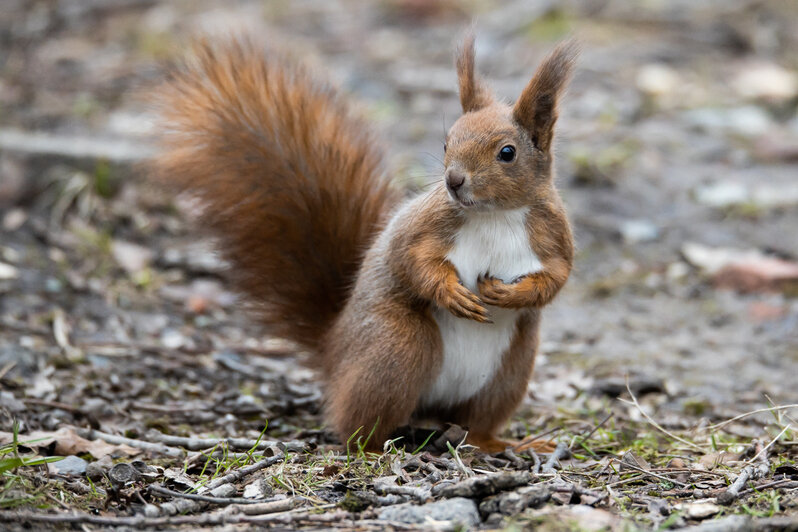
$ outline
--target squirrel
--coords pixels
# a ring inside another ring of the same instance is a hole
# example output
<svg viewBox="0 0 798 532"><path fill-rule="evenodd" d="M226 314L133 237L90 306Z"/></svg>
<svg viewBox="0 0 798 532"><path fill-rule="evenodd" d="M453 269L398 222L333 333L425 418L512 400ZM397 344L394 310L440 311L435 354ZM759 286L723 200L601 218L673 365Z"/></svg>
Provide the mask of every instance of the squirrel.
<svg viewBox="0 0 798 532"><path fill-rule="evenodd" d="M462 114L445 136L442 180L426 192L406 200L386 175L380 149L365 121L354 114L345 98L302 65L247 38L197 42L189 59L157 90L164 139L152 167L159 181L195 196L203 207L201 221L216 237L236 287L259 305L263 322L275 333L310 351L323 377L325 420L344 442L358 431L370 435L365 449L380 450L396 429L422 419L457 424L468 430L466 441L486 452L501 452L510 444L497 436L526 393L537 349L541 308L550 302L567 281L574 257L573 237L563 204L554 184L553 142L558 103L572 73L578 49L571 40L559 45L545 58L513 106L498 100L475 71L474 36L468 33L455 54ZM541 446L535 441L518 450Z"/></svg>

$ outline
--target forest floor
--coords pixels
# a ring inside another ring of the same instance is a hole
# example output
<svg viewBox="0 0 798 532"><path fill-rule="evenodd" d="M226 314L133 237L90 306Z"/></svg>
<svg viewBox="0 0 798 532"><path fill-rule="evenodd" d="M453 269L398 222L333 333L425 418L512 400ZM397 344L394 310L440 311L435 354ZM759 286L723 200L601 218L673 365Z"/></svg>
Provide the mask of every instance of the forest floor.
<svg viewBox="0 0 798 532"><path fill-rule="evenodd" d="M0 15L0 518L1 528L238 528L457 529L627 530L631 529L798 530L798 237L798 5L783 1L663 2L437 1L238 2L130 0L84 1L6 0ZM504 435L518 440L531 434L561 442L555 454L486 455L459 443L463 430L452 426L410 446L396 440L377 456L362 452L364 433L342 446L321 423L319 385L294 346L269 336L225 282L225 267L188 219L186 205L145 185L142 161L151 153L154 125L141 96L162 78L164 62L179 56L194 33L253 31L283 46L340 85L379 129L397 182L413 190L440 176L443 132L459 116L452 47L472 18L476 22L478 66L501 97L517 96L545 52L566 35L577 35L584 50L559 123L558 182L575 228L579 251L573 277L557 301L544 312L541 349L529 393Z"/></svg>

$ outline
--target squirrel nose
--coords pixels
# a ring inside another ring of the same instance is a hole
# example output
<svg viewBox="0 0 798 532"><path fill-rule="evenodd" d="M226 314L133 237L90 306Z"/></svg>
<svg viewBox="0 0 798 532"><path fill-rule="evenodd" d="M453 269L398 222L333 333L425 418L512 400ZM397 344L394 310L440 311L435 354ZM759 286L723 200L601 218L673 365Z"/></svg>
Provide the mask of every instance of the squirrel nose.
<svg viewBox="0 0 798 532"><path fill-rule="evenodd" d="M457 191L464 184L465 180L465 175L461 173L454 171L447 172L445 181L448 188L453 191Z"/></svg>

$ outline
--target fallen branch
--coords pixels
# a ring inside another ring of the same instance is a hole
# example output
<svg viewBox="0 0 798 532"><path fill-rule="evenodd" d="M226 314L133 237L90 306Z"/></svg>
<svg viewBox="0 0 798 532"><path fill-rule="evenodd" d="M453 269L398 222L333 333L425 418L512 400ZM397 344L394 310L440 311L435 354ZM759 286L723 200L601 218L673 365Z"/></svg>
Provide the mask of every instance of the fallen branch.
<svg viewBox="0 0 798 532"><path fill-rule="evenodd" d="M761 413L778 411L788 409L798 409L798 404L790 404L786 405L783 405L759 409L751 411L741 414L722 422L705 427L706 430L717 430L729 424L749 416Z"/></svg>
<svg viewBox="0 0 798 532"><path fill-rule="evenodd" d="M310 510L300 509L268 514L249 515L230 511L229 507L223 511L203 514L158 517L136 516L112 517L83 513L45 513L23 512L0 512L0 522L31 523L88 524L111 527L127 527L143 529L151 529L170 526L183 526L190 525L195 527L243 523L276 523L285 525L299 522L320 523L330 523L352 519L350 512L340 511L318 514L315 510L333 508L334 504L326 504Z"/></svg>
<svg viewBox="0 0 798 532"><path fill-rule="evenodd" d="M513 471L490 475L482 475L470 478L453 484L442 486L437 490L438 486L433 487L432 492L433 495L439 495L444 498L458 497L475 498L480 498L482 497L529 484L533 478L528 471Z"/></svg>
<svg viewBox="0 0 798 532"><path fill-rule="evenodd" d="M647 470L634 464L627 462L622 462L623 467L627 467L635 470L641 473L645 476L650 476L660 480L668 482L682 488L688 487L688 484L669 478L654 472L650 470ZM615 460L620 464L621 464L620 460Z"/></svg>
<svg viewBox="0 0 798 532"><path fill-rule="evenodd" d="M147 438L160 443L172 446L179 446L191 451L197 451L206 450L221 444L226 444L229 449L246 450L266 450L273 447L284 447L286 451L293 452L303 451L307 448L307 444L300 441L279 442L271 440L258 440L242 438L193 438L168 435L154 430L147 432Z"/></svg>
<svg viewBox="0 0 798 532"><path fill-rule="evenodd" d="M558 442L554 450L546 462L542 467L540 471L543 474L553 473L556 465L558 465L558 461L569 454L569 447L563 442Z"/></svg>
<svg viewBox="0 0 798 532"><path fill-rule="evenodd" d="M149 492L157 495L178 498L182 498L190 500L218 505L243 504L255 504L265 502L252 499L247 499L239 497L218 497L177 492L157 485L151 485L147 488Z"/></svg>
<svg viewBox="0 0 798 532"><path fill-rule="evenodd" d="M179 458L185 457L187 453L182 449L176 448L161 444L106 433L93 429L76 429L77 434L85 439L92 440L99 439L112 444L125 444L130 446L136 448L170 457Z"/></svg>
<svg viewBox="0 0 798 532"><path fill-rule="evenodd" d="M208 484L207 488L211 490L224 484L236 482L254 473L283 460L285 456L281 453L274 456L265 458L259 462L253 464L239 469L225 475L217 478Z"/></svg>
<svg viewBox="0 0 798 532"><path fill-rule="evenodd" d="M769 465L767 457L767 448L760 445L762 444L756 441L756 447L761 448L754 458L759 460L758 465L749 465L744 467L731 486L717 496L718 503L724 505L729 505L739 498L741 490L749 480L754 480L766 476L769 472Z"/></svg>

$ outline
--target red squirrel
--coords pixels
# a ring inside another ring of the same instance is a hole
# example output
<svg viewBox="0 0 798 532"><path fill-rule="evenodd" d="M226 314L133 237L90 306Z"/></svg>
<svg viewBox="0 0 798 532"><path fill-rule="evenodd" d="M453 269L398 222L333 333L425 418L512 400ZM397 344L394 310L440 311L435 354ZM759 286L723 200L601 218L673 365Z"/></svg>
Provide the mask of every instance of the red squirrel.
<svg viewBox="0 0 798 532"><path fill-rule="evenodd" d="M326 420L343 442L360 429L370 450L378 450L396 429L421 419L459 424L468 430L467 442L487 452L500 452L511 444L496 437L526 393L537 348L541 308L551 301L569 278L574 253L572 234L554 179L552 144L559 100L570 77L577 52L573 42L561 43L542 63L514 105L497 100L475 72L473 36L467 36L457 52L456 63L462 114L445 136L443 177L430 191L404 201L383 170L381 151L364 121L353 114L339 92L278 52L265 51L248 39L198 43L193 54L158 91L164 136L153 166L159 179L197 197L203 207L201 222L215 234L237 287L261 306L262 318L273 332L310 350L324 380Z"/></svg>

